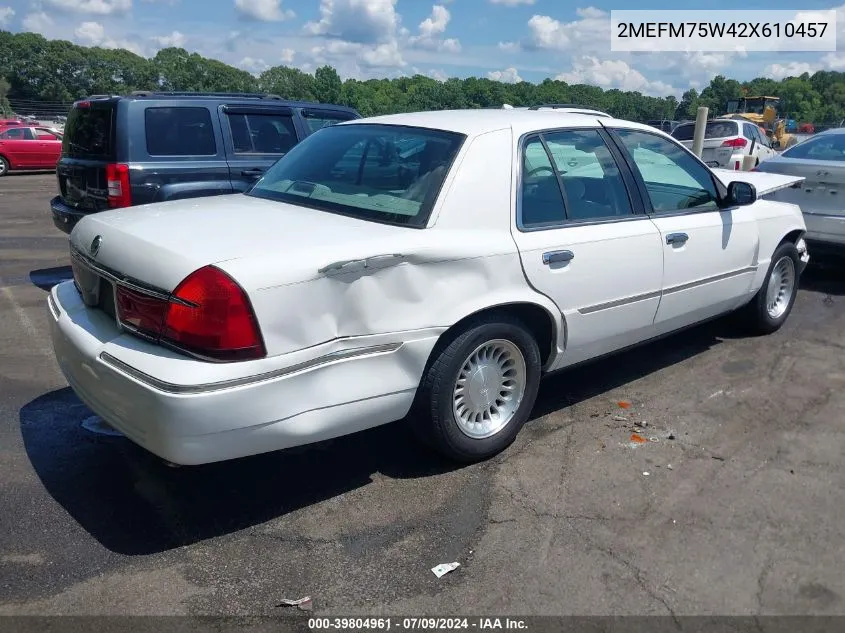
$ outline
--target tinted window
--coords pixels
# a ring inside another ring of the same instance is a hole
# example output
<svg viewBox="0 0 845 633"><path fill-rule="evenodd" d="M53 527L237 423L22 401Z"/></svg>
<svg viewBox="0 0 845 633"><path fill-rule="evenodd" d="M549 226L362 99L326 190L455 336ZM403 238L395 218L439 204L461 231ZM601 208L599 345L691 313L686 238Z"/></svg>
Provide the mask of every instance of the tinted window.
<svg viewBox="0 0 845 633"><path fill-rule="evenodd" d="M331 126L318 131L293 148L269 169L248 195L287 202L326 211L388 223L417 226L425 225L450 167L465 138L459 134L435 130L371 124Z"/></svg>
<svg viewBox="0 0 845 633"><path fill-rule="evenodd" d="M0 138L11 140L33 140L34 136L29 128L11 128L0 134Z"/></svg>
<svg viewBox="0 0 845 633"><path fill-rule="evenodd" d="M845 160L845 134L840 133L838 134L830 134L817 136L807 140L784 151L781 155L789 158L831 161L841 161Z"/></svg>
<svg viewBox="0 0 845 633"><path fill-rule="evenodd" d="M743 124L743 136L748 139L753 140L758 140L755 134L755 126L748 124Z"/></svg>
<svg viewBox="0 0 845 633"><path fill-rule="evenodd" d="M207 108L193 107L174 107L172 108L149 108L145 110L146 137L147 151L152 156L209 156L217 153L210 113Z"/></svg>
<svg viewBox="0 0 845 633"><path fill-rule="evenodd" d="M632 212L626 189L617 165L599 132L595 130L574 130L549 133L541 135L548 148L548 154L538 136L524 146L523 159L522 222L524 227L535 227L564 221L584 221L627 216ZM560 183L563 187L563 198L560 189Z"/></svg>
<svg viewBox="0 0 845 633"><path fill-rule="evenodd" d="M286 154L298 141L293 123L292 117L278 114L230 114L228 116L235 153Z"/></svg>
<svg viewBox="0 0 845 633"><path fill-rule="evenodd" d="M37 138L40 140L48 140L50 141L61 140L61 136L53 133L51 131L44 129L37 129Z"/></svg>
<svg viewBox="0 0 845 633"><path fill-rule="evenodd" d="M303 111L303 117L310 130L312 133L324 127L331 126L346 120L350 120L354 117L351 115L333 112Z"/></svg>
<svg viewBox="0 0 845 633"><path fill-rule="evenodd" d="M616 130L623 144L632 156L634 162L644 181L653 208L655 213L671 213L679 211L696 210L704 211L717 209L717 191L709 170L700 163L685 149L666 139L653 134L632 130Z"/></svg>
<svg viewBox="0 0 845 633"><path fill-rule="evenodd" d="M705 138L722 138L738 135L738 127L735 122L727 121L711 121L706 124L705 131ZM684 124L676 127L672 134L673 137L682 141L688 141L693 140L695 124Z"/></svg>
<svg viewBox="0 0 845 633"><path fill-rule="evenodd" d="M63 148L63 154L70 157L91 158L113 158L114 150L113 142L114 134L114 107L111 103L102 105L85 107L74 107L71 111L64 129Z"/></svg>

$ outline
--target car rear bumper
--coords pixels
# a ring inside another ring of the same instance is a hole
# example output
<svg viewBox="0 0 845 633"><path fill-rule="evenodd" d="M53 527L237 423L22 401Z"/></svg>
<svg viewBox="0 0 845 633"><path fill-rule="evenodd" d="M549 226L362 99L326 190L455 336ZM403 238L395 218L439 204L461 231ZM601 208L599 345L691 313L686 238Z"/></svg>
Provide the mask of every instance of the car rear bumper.
<svg viewBox="0 0 845 633"><path fill-rule="evenodd" d="M65 204L60 196L56 196L51 200L50 205L53 222L56 227L67 234L71 232L73 228L87 213L82 212L71 207Z"/></svg>
<svg viewBox="0 0 845 633"><path fill-rule="evenodd" d="M401 419L410 409L423 368L438 336L432 330L366 337L368 341L350 342L330 353L312 348L284 356L241 363L203 363L121 332L108 315L86 308L71 280L55 286L47 299L52 341L58 364L75 393L93 411L135 443L169 462L186 465L222 461L325 440Z"/></svg>

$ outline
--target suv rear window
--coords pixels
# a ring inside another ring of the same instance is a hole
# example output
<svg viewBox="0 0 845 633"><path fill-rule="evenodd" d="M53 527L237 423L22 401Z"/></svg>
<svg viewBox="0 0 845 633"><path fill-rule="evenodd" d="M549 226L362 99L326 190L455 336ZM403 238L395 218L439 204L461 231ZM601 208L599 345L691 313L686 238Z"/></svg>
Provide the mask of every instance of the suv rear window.
<svg viewBox="0 0 845 633"><path fill-rule="evenodd" d="M311 133L328 126L336 124L345 121L353 119L353 116L337 112L306 111L302 111L303 118L308 126Z"/></svg>
<svg viewBox="0 0 845 633"><path fill-rule="evenodd" d="M85 107L74 107L70 112L64 131L63 146L62 150L64 155L73 158L113 159L114 153L114 120L115 108L113 104L92 105Z"/></svg>
<svg viewBox="0 0 845 633"><path fill-rule="evenodd" d="M152 107L145 110L145 129L147 150L150 156L215 156L217 152L210 111L203 107Z"/></svg>
<svg viewBox="0 0 845 633"><path fill-rule="evenodd" d="M464 135L439 130L375 124L356 124L327 127L306 138L272 166L250 191L248 195L384 223L421 227L425 225L452 163L465 139Z"/></svg>
<svg viewBox="0 0 845 633"><path fill-rule="evenodd" d="M738 128L736 122L726 121L711 121L706 124L705 135L705 139L730 137L738 135ZM685 124L679 126L670 134L679 141L688 141L693 140L695 127L694 124Z"/></svg>

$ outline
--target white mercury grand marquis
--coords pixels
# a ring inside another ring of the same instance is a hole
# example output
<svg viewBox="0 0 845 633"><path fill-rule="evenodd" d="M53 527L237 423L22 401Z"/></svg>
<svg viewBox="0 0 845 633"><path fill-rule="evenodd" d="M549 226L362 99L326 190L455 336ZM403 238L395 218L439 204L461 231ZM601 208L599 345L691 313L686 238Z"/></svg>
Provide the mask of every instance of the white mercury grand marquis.
<svg viewBox="0 0 845 633"><path fill-rule="evenodd" d="M244 194L175 201L90 214L69 235L74 279L53 287L48 300L55 356L71 387L90 408L140 446L170 462L185 465L219 461L325 440L405 418L425 441L454 460L471 461L490 457L510 444L530 415L542 376L740 308L755 331L775 332L789 316L808 255L803 239L805 224L798 206L760 198L803 179L785 175L711 170L671 137L649 126L603 117L547 111L475 110L410 113L351 121L320 130L290 151Z"/></svg>

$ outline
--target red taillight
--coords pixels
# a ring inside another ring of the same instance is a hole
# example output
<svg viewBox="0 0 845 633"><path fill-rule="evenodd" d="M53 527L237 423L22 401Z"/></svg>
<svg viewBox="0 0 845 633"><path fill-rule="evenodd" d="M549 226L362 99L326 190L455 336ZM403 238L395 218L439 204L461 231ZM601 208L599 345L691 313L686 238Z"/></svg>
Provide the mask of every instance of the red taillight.
<svg viewBox="0 0 845 633"><path fill-rule="evenodd" d="M111 208L118 208L131 206L131 194L129 178L129 167L125 164L106 164L106 173L108 193L108 203Z"/></svg>
<svg viewBox="0 0 845 633"><path fill-rule="evenodd" d="M219 360L244 360L264 357L266 353L256 319L248 298L243 290L232 278L216 267L208 266L195 271L181 282L172 295L182 302L170 301L162 334L162 338L180 347Z"/></svg>
<svg viewBox="0 0 845 633"><path fill-rule="evenodd" d="M74 107L86 109L84 108L90 108L91 104L90 101L80 101L73 105L75 105L76 106Z"/></svg>
<svg viewBox="0 0 845 633"><path fill-rule="evenodd" d="M121 322L154 339L214 360L232 361L262 358L266 353L258 325L249 300L242 288L222 270L208 265L194 272L180 283L169 300L156 298L119 285L116 293L118 316Z"/></svg>
<svg viewBox="0 0 845 633"><path fill-rule="evenodd" d="M738 138L730 139L723 142L721 146L724 147L745 147L747 144L747 139L740 137Z"/></svg>
<svg viewBox="0 0 845 633"><path fill-rule="evenodd" d="M131 290L123 286L118 286L116 292L116 301L118 316L121 322L143 333L157 338L163 326L168 307L168 301Z"/></svg>

